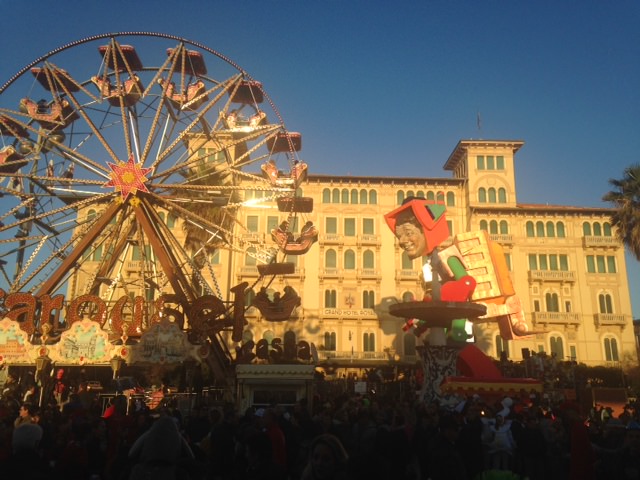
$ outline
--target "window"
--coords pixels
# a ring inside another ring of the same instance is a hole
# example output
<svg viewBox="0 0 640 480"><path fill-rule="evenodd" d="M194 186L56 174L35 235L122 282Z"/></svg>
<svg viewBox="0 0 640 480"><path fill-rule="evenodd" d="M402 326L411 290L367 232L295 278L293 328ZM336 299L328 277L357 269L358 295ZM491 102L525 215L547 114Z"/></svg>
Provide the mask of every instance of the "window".
<svg viewBox="0 0 640 480"><path fill-rule="evenodd" d="M209 261L212 265L219 265L220 263L220 251L221 250L217 249L210 254Z"/></svg>
<svg viewBox="0 0 640 480"><path fill-rule="evenodd" d="M549 221L546 224L546 236L549 237L555 237L555 226L553 222Z"/></svg>
<svg viewBox="0 0 640 480"><path fill-rule="evenodd" d="M330 351L336 351L336 333L334 332L325 332L324 335L324 344L325 350Z"/></svg>
<svg viewBox="0 0 640 480"><path fill-rule="evenodd" d="M549 292L545 294L546 310L548 312L559 312L559 301L558 294L554 292Z"/></svg>
<svg viewBox="0 0 640 480"><path fill-rule="evenodd" d="M439 190L436 194L436 202L439 203L444 203L444 192L440 191Z"/></svg>
<svg viewBox="0 0 640 480"><path fill-rule="evenodd" d="M499 223L499 233L502 234L507 234L509 233L509 229L508 224L506 220L501 220Z"/></svg>
<svg viewBox="0 0 640 480"><path fill-rule="evenodd" d="M435 193L432 191L428 191L426 196L426 200L433 201L435 201Z"/></svg>
<svg viewBox="0 0 640 480"><path fill-rule="evenodd" d="M481 230L483 230L488 232L488 224L486 220L481 220L479 224L480 231Z"/></svg>
<svg viewBox="0 0 640 480"><path fill-rule="evenodd" d="M499 188L498 191L498 202L501 203L506 203L507 201L506 190L503 188Z"/></svg>
<svg viewBox="0 0 640 480"><path fill-rule="evenodd" d="M488 202L491 203L496 203L497 201L496 192L495 188L489 188L488 191Z"/></svg>
<svg viewBox="0 0 640 480"><path fill-rule="evenodd" d="M612 298L610 294L606 293L603 293L598 296L599 309L599 313L608 314L613 313Z"/></svg>
<svg viewBox="0 0 640 480"><path fill-rule="evenodd" d="M322 203L327 204L327 203L331 203L331 193L329 189L328 188L324 188L322 194Z"/></svg>
<svg viewBox="0 0 640 480"><path fill-rule="evenodd" d="M607 269L608 273L615 273L617 272L616 265L615 257L613 256L607 256Z"/></svg>
<svg viewBox="0 0 640 480"><path fill-rule="evenodd" d="M258 232L259 230L258 225L259 227L259 222L258 218L260 218L256 215L248 215L247 217L247 221L246 226L248 231L251 232Z"/></svg>
<svg viewBox="0 0 640 480"><path fill-rule="evenodd" d="M584 222L583 225L583 235L586 236L591 236L592 234L591 224L587 222Z"/></svg>
<svg viewBox="0 0 640 480"><path fill-rule="evenodd" d="M497 156L496 157L496 169L499 170L504 170L505 166L504 165L504 156L500 155L499 155Z"/></svg>
<svg viewBox="0 0 640 480"><path fill-rule="evenodd" d="M335 217L326 217L325 220L325 230L326 234L337 234L337 218Z"/></svg>
<svg viewBox="0 0 640 480"><path fill-rule="evenodd" d="M481 203L486 203L487 201L487 194L485 188L481 187L478 191L478 201Z"/></svg>
<svg viewBox="0 0 640 480"><path fill-rule="evenodd" d="M538 221L537 223L536 221L536 236L539 237L544 237L545 235L545 229L544 224L542 221Z"/></svg>
<svg viewBox="0 0 640 480"><path fill-rule="evenodd" d="M596 257L596 261L597 269L598 273L606 273L605 258L603 255L597 255Z"/></svg>
<svg viewBox="0 0 640 480"><path fill-rule="evenodd" d="M356 263L355 259L356 259L355 253L353 250L349 249L345 251L344 256L344 269L347 270L352 270L356 268Z"/></svg>
<svg viewBox="0 0 640 480"><path fill-rule="evenodd" d="M341 203L346 204L350 203L349 202L349 193L348 189L342 189L341 194Z"/></svg>
<svg viewBox="0 0 640 480"><path fill-rule="evenodd" d="M366 352L375 352L375 334L373 333L364 333L363 336L363 351Z"/></svg>
<svg viewBox="0 0 640 480"><path fill-rule="evenodd" d="M573 361L577 361L577 350L575 345L570 345L570 360Z"/></svg>
<svg viewBox="0 0 640 480"><path fill-rule="evenodd" d="M368 249L363 252L363 263L362 268L367 269L374 269L375 267L375 260L373 251L372 251Z"/></svg>
<svg viewBox="0 0 640 480"><path fill-rule="evenodd" d="M615 338L608 337L604 339L605 359L607 361L612 361L616 362L619 361L619 356L618 352L617 341Z"/></svg>
<svg viewBox="0 0 640 480"><path fill-rule="evenodd" d="M605 223L604 222L603 227L604 236L608 236L608 237L612 236L612 233L611 224L607 223Z"/></svg>
<svg viewBox="0 0 640 480"><path fill-rule="evenodd" d="M550 336L550 347L551 355L555 355L556 359L563 360L564 358L564 352L563 341L560 336Z"/></svg>
<svg viewBox="0 0 640 480"><path fill-rule="evenodd" d="M503 339L500 335L495 335L496 355L497 358L503 358L503 351L504 353L504 358L509 358L509 345L507 340Z"/></svg>
<svg viewBox="0 0 640 480"><path fill-rule="evenodd" d="M356 219L354 218L345 218L344 221L344 235L347 236L355 236L356 234Z"/></svg>
<svg viewBox="0 0 640 480"><path fill-rule="evenodd" d="M533 222L532 221L528 221L526 224L526 236L529 237L535 237L534 226Z"/></svg>
<svg viewBox="0 0 640 480"><path fill-rule="evenodd" d="M565 233L565 227L563 222L557 222L556 227L556 234L558 238L563 238L566 236Z"/></svg>
<svg viewBox="0 0 640 480"><path fill-rule="evenodd" d="M455 206L455 194L452 192L447 192L446 197L446 205L449 206Z"/></svg>
<svg viewBox="0 0 640 480"><path fill-rule="evenodd" d="M407 291L403 293L402 298L402 302L410 302L415 301L415 297L413 293L414 292Z"/></svg>
<svg viewBox="0 0 640 480"><path fill-rule="evenodd" d="M486 166L487 170L494 170L495 168L494 156L490 155L489 154L486 158Z"/></svg>
<svg viewBox="0 0 640 480"><path fill-rule="evenodd" d="M359 203L362 204L367 204L368 202L368 194L367 190L363 189L361 189L359 193Z"/></svg>
<svg viewBox="0 0 640 480"><path fill-rule="evenodd" d="M419 198L425 199L425 195L423 191L422 190L418 190L416 193L416 197Z"/></svg>
<svg viewBox="0 0 640 480"><path fill-rule="evenodd" d="M372 218L363 218L362 221L362 233L365 235L373 235L374 233L374 219Z"/></svg>
<svg viewBox="0 0 640 480"><path fill-rule="evenodd" d="M477 170L484 170L485 168L485 161L484 156L478 155L476 158L476 166Z"/></svg>
<svg viewBox="0 0 640 480"><path fill-rule="evenodd" d="M397 205L401 205L403 202L405 198L404 192L401 190L397 192L396 197L396 201Z"/></svg>
<svg viewBox="0 0 640 480"><path fill-rule="evenodd" d="M270 232L278 227L279 223L279 217L275 216L267 216L267 232Z"/></svg>
<svg viewBox="0 0 640 480"><path fill-rule="evenodd" d="M491 220L489 223L489 233L492 234L497 234L498 232L498 222L495 220Z"/></svg>
<svg viewBox="0 0 640 480"><path fill-rule="evenodd" d="M369 190L369 204L373 205L377 204L377 193L375 190L371 190L370 192Z"/></svg>
<svg viewBox="0 0 640 480"><path fill-rule="evenodd" d="M402 269L405 270L409 270L413 269L413 261L408 257L407 252L403 250L401 255L402 261Z"/></svg>
<svg viewBox="0 0 640 480"><path fill-rule="evenodd" d="M505 253L504 256L507 266L508 270L511 271L512 271L511 257L511 254L509 253Z"/></svg>
<svg viewBox="0 0 640 480"><path fill-rule="evenodd" d="M596 236L602 236L602 231L600 223L597 223L597 222L593 224L593 235Z"/></svg>
<svg viewBox="0 0 640 480"><path fill-rule="evenodd" d="M540 301L538 300L534 300L534 312L540 312Z"/></svg>
<svg viewBox="0 0 640 480"><path fill-rule="evenodd" d="M336 308L337 304L337 294L336 290L328 289L324 291L324 307L327 308Z"/></svg>
<svg viewBox="0 0 640 480"><path fill-rule="evenodd" d="M152 253L150 245L145 245L143 252L138 245L133 245L132 252L132 261L148 260L152 260ZM99 260L99 258L96 259ZM94 256L95 258L95 253Z"/></svg>
<svg viewBox="0 0 640 480"><path fill-rule="evenodd" d="M375 295L374 291L370 290L367 290L363 291L363 308L373 309L375 306Z"/></svg>
<svg viewBox="0 0 640 480"><path fill-rule="evenodd" d="M255 254L256 256L256 251L255 247L251 247L246 250L244 262L245 266L254 266L256 265L256 261Z"/></svg>
<svg viewBox="0 0 640 480"><path fill-rule="evenodd" d="M340 193L339 189L336 188L332 190L332 203L340 203Z"/></svg>
<svg viewBox="0 0 640 480"><path fill-rule="evenodd" d="M530 254L528 255L529 265L529 270L538 270L538 258L536 254Z"/></svg>
<svg viewBox="0 0 640 480"><path fill-rule="evenodd" d="M325 253L325 268L332 269L337 268L337 258L336 251L333 249L328 249Z"/></svg>
<svg viewBox="0 0 640 480"><path fill-rule="evenodd" d="M352 189L351 192L351 198L350 203L353 204L358 204L359 197L358 192L356 189Z"/></svg>

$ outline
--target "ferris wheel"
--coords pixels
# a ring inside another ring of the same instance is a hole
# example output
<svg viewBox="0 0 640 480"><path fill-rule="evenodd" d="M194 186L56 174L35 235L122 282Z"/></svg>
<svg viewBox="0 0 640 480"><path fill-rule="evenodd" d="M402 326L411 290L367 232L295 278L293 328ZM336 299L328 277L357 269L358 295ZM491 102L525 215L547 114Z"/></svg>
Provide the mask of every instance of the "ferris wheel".
<svg viewBox="0 0 640 480"><path fill-rule="evenodd" d="M225 56L198 43L171 35L143 32L125 32L93 36L60 47L30 63L0 87L0 286L6 293L99 295L107 301L123 295L143 295L148 301L169 290L190 299L202 294L220 295L211 261L219 250L254 256L262 274L286 273L287 267L274 268L288 254L298 254L297 246L287 247L288 223L262 241L248 241L241 213L244 206L275 202L285 218L309 207L295 194L308 166L297 157L301 147L301 134L287 131L280 115L261 84Z"/></svg>

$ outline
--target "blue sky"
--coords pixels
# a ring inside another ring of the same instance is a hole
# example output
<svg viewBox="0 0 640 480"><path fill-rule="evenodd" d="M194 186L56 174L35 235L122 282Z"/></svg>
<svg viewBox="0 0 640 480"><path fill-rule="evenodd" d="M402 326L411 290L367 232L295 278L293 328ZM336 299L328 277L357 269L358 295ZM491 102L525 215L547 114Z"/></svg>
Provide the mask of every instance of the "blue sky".
<svg viewBox="0 0 640 480"><path fill-rule="evenodd" d="M33 60L66 43L96 34L125 31L152 31L180 36L203 44L229 57L262 83L280 111L289 130L303 132L303 157L314 173L447 177L443 164L460 138L523 139L526 144L517 155L518 202L607 207L600 199L609 189L608 178L620 178L626 166L640 162L640 4L637 0L525 1L411 1L200 0L58 1L0 0L2 60L0 67L0 84ZM628 265L635 317L640 317L640 265L629 256Z"/></svg>

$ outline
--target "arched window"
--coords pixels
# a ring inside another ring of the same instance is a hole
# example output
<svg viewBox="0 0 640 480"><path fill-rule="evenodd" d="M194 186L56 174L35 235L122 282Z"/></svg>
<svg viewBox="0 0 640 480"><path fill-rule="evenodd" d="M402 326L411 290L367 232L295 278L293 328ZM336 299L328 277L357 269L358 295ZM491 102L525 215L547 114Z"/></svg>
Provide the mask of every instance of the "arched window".
<svg viewBox="0 0 640 480"><path fill-rule="evenodd" d="M426 200L433 201L435 201L435 195L433 191L428 191L426 195Z"/></svg>
<svg viewBox="0 0 640 480"><path fill-rule="evenodd" d="M332 203L340 203L340 190L336 188L335 187L332 191Z"/></svg>
<svg viewBox="0 0 640 480"><path fill-rule="evenodd" d="M411 302L415 300L415 296L414 296L413 292L409 291L405 291L402 296L402 302Z"/></svg>
<svg viewBox="0 0 640 480"><path fill-rule="evenodd" d="M250 307L256 295L254 290L252 289L250 289L246 292L245 297L245 307Z"/></svg>
<svg viewBox="0 0 640 480"><path fill-rule="evenodd" d="M565 231L565 227L563 222L560 221L556 223L556 234L558 238L563 238L566 236Z"/></svg>
<svg viewBox="0 0 640 480"><path fill-rule="evenodd" d="M349 249L344 252L344 269L348 270L352 270L356 268L355 264L356 264L355 258L356 259L355 253L353 250Z"/></svg>
<svg viewBox="0 0 640 480"><path fill-rule="evenodd" d="M613 313L613 307L612 298L610 294L606 293L602 293L598 296L599 308L599 313L608 314Z"/></svg>
<svg viewBox="0 0 640 480"><path fill-rule="evenodd" d="M455 206L455 194L452 192L447 192L446 197L446 205L449 206Z"/></svg>
<svg viewBox="0 0 640 480"><path fill-rule="evenodd" d="M336 349L336 333L334 332L325 332L324 335L324 344L325 350L331 351L335 351Z"/></svg>
<svg viewBox="0 0 640 480"><path fill-rule="evenodd" d="M87 213L87 222L90 222L94 220L97 214L95 210L94 209L90 209Z"/></svg>
<svg viewBox="0 0 640 480"><path fill-rule="evenodd" d="M546 307L546 311L549 312L559 312L559 298L557 293L553 292L549 292L545 294Z"/></svg>
<svg viewBox="0 0 640 480"><path fill-rule="evenodd" d="M438 191L436 194L436 202L440 203L444 203L445 196L443 191Z"/></svg>
<svg viewBox="0 0 640 480"><path fill-rule="evenodd" d="M362 304L363 308L374 309L375 307L375 295L374 291L370 290L364 290L363 293L363 302Z"/></svg>
<svg viewBox="0 0 640 480"><path fill-rule="evenodd" d="M373 333L364 333L363 336L363 351L366 352L375 352L375 334Z"/></svg>
<svg viewBox="0 0 640 480"><path fill-rule="evenodd" d="M606 221L603 225L603 230L604 236L612 236L612 231L611 224L607 222Z"/></svg>
<svg viewBox="0 0 640 480"><path fill-rule="evenodd" d="M508 340L503 339L499 334L495 336L496 357L500 359L503 357L503 351L504 353L504 358L509 358L509 347Z"/></svg>
<svg viewBox="0 0 640 480"><path fill-rule="evenodd" d="M322 198L322 203L326 204L331 203L331 193L329 189L328 188L324 188L326 189L323 189Z"/></svg>
<svg viewBox="0 0 640 480"><path fill-rule="evenodd" d="M496 192L495 188L492 187L488 189L488 202L491 203L496 203L497 199L496 196Z"/></svg>
<svg viewBox="0 0 640 480"><path fill-rule="evenodd" d="M377 191L373 190L370 190L369 193L369 204L373 205L377 204Z"/></svg>
<svg viewBox="0 0 640 480"><path fill-rule="evenodd" d="M526 224L526 236L529 237L535 237L534 226L533 222L531 221L527 221Z"/></svg>
<svg viewBox="0 0 640 480"><path fill-rule="evenodd" d="M349 202L349 190L345 188L346 189L342 189L341 194L341 203L346 204L350 203Z"/></svg>
<svg viewBox="0 0 640 480"><path fill-rule="evenodd" d="M419 189L416 193L416 197L419 198L420 198L424 199L425 197L424 191L420 190Z"/></svg>
<svg viewBox="0 0 640 480"><path fill-rule="evenodd" d="M408 257L407 252L403 250L401 255L402 261L402 269L405 270L409 270L413 269L413 261Z"/></svg>
<svg viewBox="0 0 640 480"><path fill-rule="evenodd" d="M405 356L415 356L417 352L416 347L416 336L412 333L406 333L403 337L403 348Z"/></svg>
<svg viewBox="0 0 640 480"><path fill-rule="evenodd" d="M488 231L488 224L486 220L482 220L479 222L479 226L480 230Z"/></svg>
<svg viewBox="0 0 640 480"><path fill-rule="evenodd" d="M358 204L359 202L359 195L357 190L356 189L352 189L351 192L351 196L350 203L353 204Z"/></svg>
<svg viewBox="0 0 640 480"><path fill-rule="evenodd" d="M593 235L596 236L602 236L602 231L600 223L596 222L593 225Z"/></svg>
<svg viewBox="0 0 640 480"><path fill-rule="evenodd" d="M408 190L406 193L407 198L415 198L415 194L413 190Z"/></svg>
<svg viewBox="0 0 640 480"><path fill-rule="evenodd" d="M405 196L404 191L400 190L396 193L396 201L397 205L401 205L403 202L405 198Z"/></svg>
<svg viewBox="0 0 640 480"><path fill-rule="evenodd" d="M502 234L508 234L509 232L508 222L505 220L501 220L499 223L499 233Z"/></svg>
<svg viewBox="0 0 640 480"><path fill-rule="evenodd" d="M167 227L171 229L174 228L176 223L177 217L173 214L169 212L167 216Z"/></svg>
<svg viewBox="0 0 640 480"><path fill-rule="evenodd" d="M506 190L503 188L499 188L498 191L498 202L501 203L507 203L507 201Z"/></svg>
<svg viewBox="0 0 640 480"><path fill-rule="evenodd" d="M555 226L553 222L549 221L546 224L546 236L549 237L555 237Z"/></svg>
<svg viewBox="0 0 640 480"><path fill-rule="evenodd" d="M584 222L583 225L583 235L586 236L591 236L592 234L591 224L588 222Z"/></svg>
<svg viewBox="0 0 640 480"><path fill-rule="evenodd" d="M558 360L564 360L564 352L563 341L560 336L550 336L550 348L551 354L555 356Z"/></svg>
<svg viewBox="0 0 640 480"><path fill-rule="evenodd" d="M489 233L492 234L497 234L498 232L498 222L495 220L491 220L489 223Z"/></svg>
<svg viewBox="0 0 640 480"><path fill-rule="evenodd" d="M336 308L337 306L337 295L336 290L331 289L327 289L324 293L325 294L324 305L325 308Z"/></svg>
<svg viewBox="0 0 640 480"><path fill-rule="evenodd" d="M536 221L536 236L539 237L544 237L545 235L545 229L544 224L542 221L538 221L537 223Z"/></svg>
<svg viewBox="0 0 640 480"><path fill-rule="evenodd" d="M486 203L487 201L487 195L486 191L484 187L481 187L478 191L478 201L481 203Z"/></svg>
<svg viewBox="0 0 640 480"><path fill-rule="evenodd" d="M337 258L336 251L333 249L328 249L325 253L325 268L337 268Z"/></svg>
<svg viewBox="0 0 640 480"><path fill-rule="evenodd" d="M375 264L374 255L373 251L369 250L365 250L363 253L363 263L362 268L367 269L371 269L375 268Z"/></svg>
<svg viewBox="0 0 640 480"><path fill-rule="evenodd" d="M361 189L359 193L359 203L362 204L367 204L368 202L368 194L367 190L363 189Z"/></svg>
<svg viewBox="0 0 640 480"><path fill-rule="evenodd" d="M605 360L610 362L612 361L616 362L619 361L619 356L618 352L617 341L615 338L608 337L604 339Z"/></svg>

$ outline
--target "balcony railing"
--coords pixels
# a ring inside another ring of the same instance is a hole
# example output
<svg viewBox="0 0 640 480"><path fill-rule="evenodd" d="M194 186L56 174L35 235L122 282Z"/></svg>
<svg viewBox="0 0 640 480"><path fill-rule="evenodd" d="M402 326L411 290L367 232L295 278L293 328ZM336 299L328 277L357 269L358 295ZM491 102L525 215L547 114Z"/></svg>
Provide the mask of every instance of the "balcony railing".
<svg viewBox="0 0 640 480"><path fill-rule="evenodd" d="M363 268L358 271L358 277L361 278L376 278L380 276L378 271L376 269L370 268Z"/></svg>
<svg viewBox="0 0 640 480"><path fill-rule="evenodd" d="M513 235L511 234L490 234L490 238L491 240L500 244L506 244L510 245L514 244Z"/></svg>
<svg viewBox="0 0 640 480"><path fill-rule="evenodd" d="M325 278L329 277L330 278L337 278L342 276L342 270L341 270L337 268L323 268L325 269L320 269L320 276Z"/></svg>
<svg viewBox="0 0 640 480"><path fill-rule="evenodd" d="M417 281L419 277L419 272L415 270L411 269L404 269L396 271L396 280L412 280Z"/></svg>
<svg viewBox="0 0 640 480"><path fill-rule="evenodd" d="M389 360L389 356L386 352L382 352L340 351L335 351L321 350L317 352L319 360L328 360L332 359L341 360Z"/></svg>
<svg viewBox="0 0 640 480"><path fill-rule="evenodd" d="M597 327L604 326L619 326L624 327L630 323L631 323L624 314L596 313L594 316L594 322Z"/></svg>
<svg viewBox="0 0 640 480"><path fill-rule="evenodd" d="M576 282L577 275L575 271L546 270L529 270L529 281L546 281L569 282Z"/></svg>
<svg viewBox="0 0 640 480"><path fill-rule="evenodd" d="M612 236L583 236L583 247L619 247L620 243L618 239Z"/></svg>
<svg viewBox="0 0 640 480"><path fill-rule="evenodd" d="M580 314L571 312L532 312L532 319L535 324L548 324L571 325L580 325Z"/></svg>
<svg viewBox="0 0 640 480"><path fill-rule="evenodd" d="M322 243L328 243L337 244L342 242L342 235L335 233L326 233L322 235L321 234L319 239L321 244Z"/></svg>
<svg viewBox="0 0 640 480"><path fill-rule="evenodd" d="M362 234L359 238L358 244L362 245L379 245L380 243L379 236L374 234Z"/></svg>

